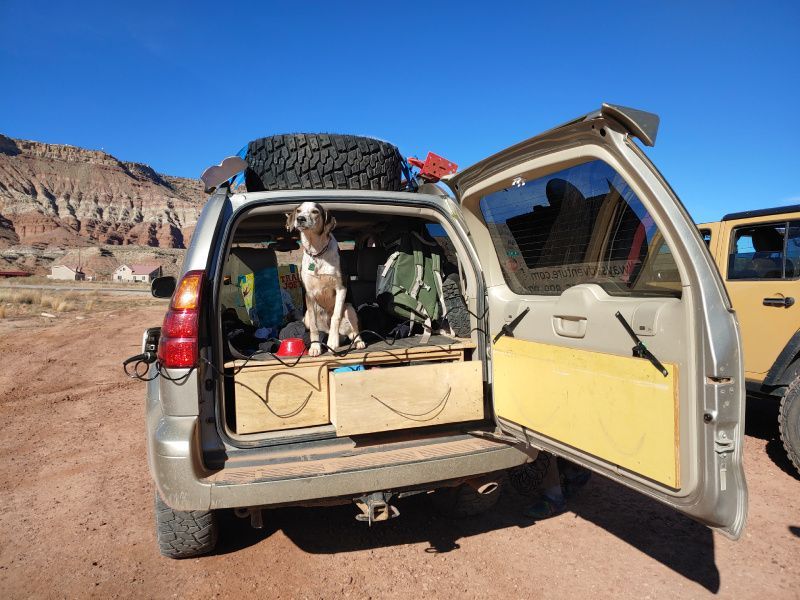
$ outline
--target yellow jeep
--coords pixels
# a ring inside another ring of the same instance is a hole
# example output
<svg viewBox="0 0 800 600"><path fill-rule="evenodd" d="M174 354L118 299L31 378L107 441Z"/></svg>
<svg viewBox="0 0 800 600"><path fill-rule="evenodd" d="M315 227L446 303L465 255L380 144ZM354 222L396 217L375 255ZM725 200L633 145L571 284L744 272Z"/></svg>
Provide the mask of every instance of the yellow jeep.
<svg viewBox="0 0 800 600"><path fill-rule="evenodd" d="M779 425L781 438L792 464L800 473L800 307L796 304L800 296L800 205L727 214L719 222L698 224L700 233L717 263L740 324L744 353L744 365L748 394L780 398Z"/></svg>

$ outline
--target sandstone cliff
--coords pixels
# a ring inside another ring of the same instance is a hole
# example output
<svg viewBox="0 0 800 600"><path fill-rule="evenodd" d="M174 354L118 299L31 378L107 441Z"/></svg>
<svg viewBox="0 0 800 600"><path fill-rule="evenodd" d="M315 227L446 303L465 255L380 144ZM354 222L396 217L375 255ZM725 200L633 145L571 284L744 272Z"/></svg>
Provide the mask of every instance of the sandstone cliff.
<svg viewBox="0 0 800 600"><path fill-rule="evenodd" d="M175 248L185 248L185 232L193 228L205 199L199 181L160 175L147 165L121 161L104 152L68 146L13 139L0 135L0 247L15 243L30 245L78 246L87 244L129 244Z"/></svg>

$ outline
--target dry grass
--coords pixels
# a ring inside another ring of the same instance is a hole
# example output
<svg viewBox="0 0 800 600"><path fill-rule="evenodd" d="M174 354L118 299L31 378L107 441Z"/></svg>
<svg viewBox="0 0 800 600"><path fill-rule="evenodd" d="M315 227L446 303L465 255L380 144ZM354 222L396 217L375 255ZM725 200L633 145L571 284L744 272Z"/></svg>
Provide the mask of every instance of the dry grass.
<svg viewBox="0 0 800 600"><path fill-rule="evenodd" d="M51 312L59 313L79 310L90 311L97 305L99 296L96 292L92 294L72 292L43 292L39 290L16 289L0 289L0 304L2 304L2 317L6 316L15 309L38 308ZM12 311L8 310L10 304Z"/></svg>
<svg viewBox="0 0 800 600"><path fill-rule="evenodd" d="M26 304L28 305L41 304L42 295L41 291L35 290L14 290L6 288L7 289L0 289L0 302L15 304Z"/></svg>

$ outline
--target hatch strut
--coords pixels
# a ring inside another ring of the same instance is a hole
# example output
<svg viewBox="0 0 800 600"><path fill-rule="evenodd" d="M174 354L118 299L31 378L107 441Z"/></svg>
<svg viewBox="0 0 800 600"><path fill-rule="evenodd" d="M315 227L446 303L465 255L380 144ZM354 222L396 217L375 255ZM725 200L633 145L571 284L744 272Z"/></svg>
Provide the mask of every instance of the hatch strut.
<svg viewBox="0 0 800 600"><path fill-rule="evenodd" d="M504 335L508 335L509 337L513 337L513 331L526 315L530 311L530 307L526 307L521 313L510 322L502 326L500 332L494 337L493 343L495 343Z"/></svg>
<svg viewBox="0 0 800 600"><path fill-rule="evenodd" d="M648 359L659 372L665 377L667 377L669 373L662 363L649 351L645 345L637 335L622 314L618 310L615 315L629 335L636 343L632 350L633 356Z"/></svg>

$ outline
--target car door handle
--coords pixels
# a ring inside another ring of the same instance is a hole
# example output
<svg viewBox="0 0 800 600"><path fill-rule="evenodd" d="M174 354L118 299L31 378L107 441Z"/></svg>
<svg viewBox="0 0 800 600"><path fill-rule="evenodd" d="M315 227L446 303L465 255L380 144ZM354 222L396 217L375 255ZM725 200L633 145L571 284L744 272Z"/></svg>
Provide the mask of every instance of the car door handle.
<svg viewBox="0 0 800 600"><path fill-rule="evenodd" d="M556 334L563 337L576 338L581 338L585 337L587 326L587 320L585 317L565 315L561 316L556 315L552 317L553 327Z"/></svg>
<svg viewBox="0 0 800 600"><path fill-rule="evenodd" d="M777 297L773 298L763 298L763 305L767 306L778 307L783 307L787 308L793 306L795 302L793 297Z"/></svg>

